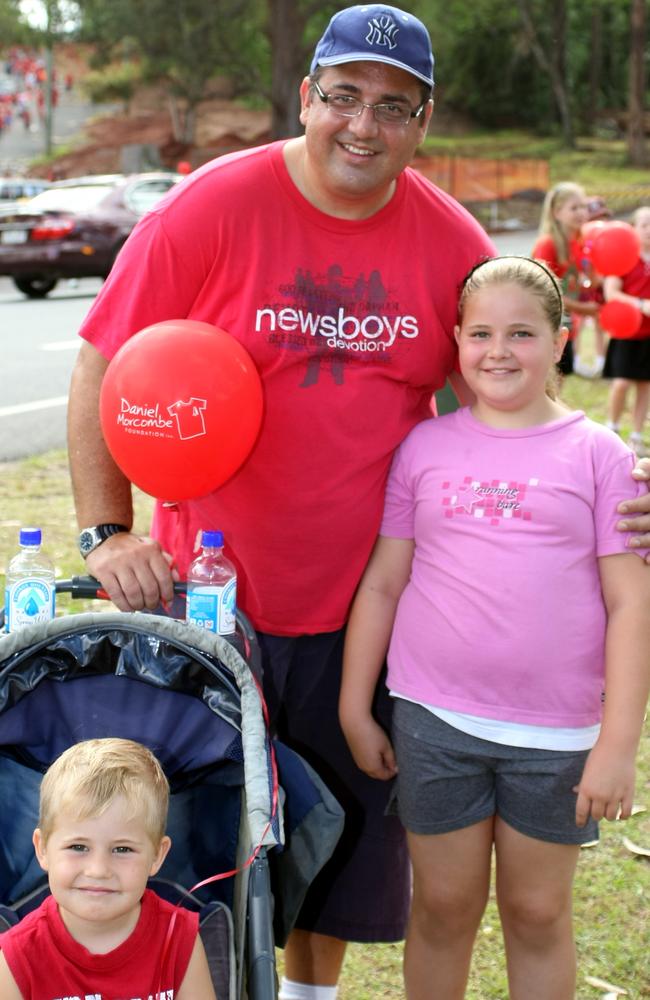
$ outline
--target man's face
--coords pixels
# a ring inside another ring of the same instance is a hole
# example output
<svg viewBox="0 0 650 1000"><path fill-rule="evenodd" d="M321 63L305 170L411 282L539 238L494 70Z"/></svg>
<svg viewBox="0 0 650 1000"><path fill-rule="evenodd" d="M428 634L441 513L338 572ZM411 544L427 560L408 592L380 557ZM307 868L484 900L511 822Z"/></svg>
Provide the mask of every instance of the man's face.
<svg viewBox="0 0 650 1000"><path fill-rule="evenodd" d="M306 153L304 182L307 196L318 208L337 216L362 218L372 214L391 198L395 179L408 164L425 135L432 108L429 102L418 119L411 119L407 125L382 124L375 119L374 112L365 107L359 117L347 118L335 114L310 87L306 78L301 85L301 121L305 128ZM353 62L325 69L318 82L323 92L346 94L367 104L399 103L414 111L421 103L421 88L416 77L399 68L376 62Z"/></svg>

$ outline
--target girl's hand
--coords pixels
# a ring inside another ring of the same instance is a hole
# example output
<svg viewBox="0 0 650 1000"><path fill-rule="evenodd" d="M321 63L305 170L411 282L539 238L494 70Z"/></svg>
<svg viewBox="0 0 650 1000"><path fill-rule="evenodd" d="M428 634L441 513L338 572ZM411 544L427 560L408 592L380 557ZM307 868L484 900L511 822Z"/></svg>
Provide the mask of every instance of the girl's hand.
<svg viewBox="0 0 650 1000"><path fill-rule="evenodd" d="M578 795L576 805L576 826L583 827L590 816L597 821L604 819L611 820L630 818L633 802L635 775L634 755L596 744L587 759L580 783L574 790Z"/></svg>
<svg viewBox="0 0 650 1000"><path fill-rule="evenodd" d="M385 731L370 715L361 719L356 719L353 724L348 724L344 729L345 736L357 766L368 775L373 778L381 780L389 780L397 774L397 768L393 748Z"/></svg>

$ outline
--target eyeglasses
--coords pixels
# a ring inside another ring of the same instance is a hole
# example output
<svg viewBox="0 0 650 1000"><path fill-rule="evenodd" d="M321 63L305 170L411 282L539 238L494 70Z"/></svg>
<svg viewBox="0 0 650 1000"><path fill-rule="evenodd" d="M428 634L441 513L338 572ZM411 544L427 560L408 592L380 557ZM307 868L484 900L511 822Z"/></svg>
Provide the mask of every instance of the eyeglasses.
<svg viewBox="0 0 650 1000"><path fill-rule="evenodd" d="M360 116L365 108L371 109L377 122L384 124L407 126L411 120L420 116L428 102L424 101L414 110L401 104L387 103L367 104L349 95L340 93L325 93L315 80L313 85L319 97L333 113L346 118L351 118Z"/></svg>

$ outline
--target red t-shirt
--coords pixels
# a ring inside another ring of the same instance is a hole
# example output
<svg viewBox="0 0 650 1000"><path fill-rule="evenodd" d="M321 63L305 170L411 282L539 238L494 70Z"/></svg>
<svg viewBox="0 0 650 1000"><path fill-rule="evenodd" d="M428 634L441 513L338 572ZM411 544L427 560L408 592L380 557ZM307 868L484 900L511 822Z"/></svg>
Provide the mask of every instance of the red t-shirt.
<svg viewBox="0 0 650 1000"><path fill-rule="evenodd" d="M50 895L38 909L29 914L14 927L0 936L0 947L24 1000L71 1000L76 997L103 1000L147 1000L158 992L172 1000L184 980L198 931L198 914L171 905L147 889L142 900L140 917L134 931L122 945L107 954L93 954L71 937L61 918L54 898ZM170 939L163 970L160 964L171 916L175 911L177 915L173 934Z"/></svg>
<svg viewBox="0 0 650 1000"><path fill-rule="evenodd" d="M639 259L633 269L621 278L622 284L621 291L628 295L644 299L650 299L650 260ZM633 339L644 339L650 337L650 317L643 315L641 326Z"/></svg>
<svg viewBox="0 0 650 1000"><path fill-rule="evenodd" d="M582 272L584 253L582 239L574 239L569 241L569 257L567 261L560 261L556 244L551 235L543 235L538 239L533 248L531 256L546 262L555 275L561 280L564 293L570 298L578 299L580 295L580 276ZM577 331L577 324L574 316L572 316L570 339L574 338Z"/></svg>
<svg viewBox="0 0 650 1000"><path fill-rule="evenodd" d="M152 531L185 574L200 529L222 529L228 553L238 568L238 602L259 629L287 635L333 631L342 625L379 528L386 479L393 451L414 424L430 415L431 393L442 387L457 358L453 335L459 287L465 274L480 258L496 253L484 230L460 205L410 168L400 176L391 201L368 220L343 220L323 213L305 199L288 176L281 142L216 159L187 177L137 226L82 326L81 334L109 359L127 338L153 323L182 317L213 323L236 337L249 351L263 380L264 412L262 430L250 458L224 486L203 499L181 503L176 514L157 506Z"/></svg>

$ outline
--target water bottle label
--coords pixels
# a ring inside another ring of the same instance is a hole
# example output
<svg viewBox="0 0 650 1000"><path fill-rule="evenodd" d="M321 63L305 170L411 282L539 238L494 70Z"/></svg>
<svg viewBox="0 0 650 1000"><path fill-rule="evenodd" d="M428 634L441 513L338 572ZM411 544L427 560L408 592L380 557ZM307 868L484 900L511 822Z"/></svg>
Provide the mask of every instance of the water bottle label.
<svg viewBox="0 0 650 1000"><path fill-rule="evenodd" d="M14 584L7 586L5 594L6 627L8 632L24 626L44 623L54 618L55 600L55 586L39 579L23 579Z"/></svg>
<svg viewBox="0 0 650 1000"><path fill-rule="evenodd" d="M188 622L201 628L223 635L233 634L236 627L236 578L232 578L224 587L212 585L191 585L188 592L186 618Z"/></svg>

